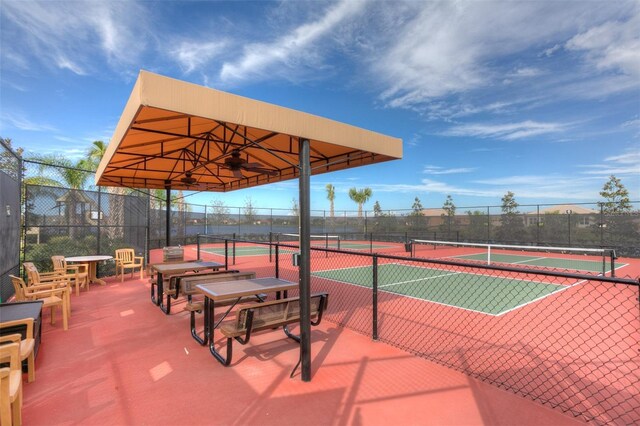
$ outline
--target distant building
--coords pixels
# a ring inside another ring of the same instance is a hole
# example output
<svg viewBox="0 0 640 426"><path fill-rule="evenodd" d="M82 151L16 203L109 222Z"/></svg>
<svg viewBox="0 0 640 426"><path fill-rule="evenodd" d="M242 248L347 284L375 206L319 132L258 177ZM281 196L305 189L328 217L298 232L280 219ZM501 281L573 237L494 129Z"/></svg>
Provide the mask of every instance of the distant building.
<svg viewBox="0 0 640 426"><path fill-rule="evenodd" d="M534 211L526 213L525 220L525 225L530 226L535 226L540 222L544 222L544 215L565 215L570 214L572 217L571 221L579 227L586 227L598 224L598 217L601 212L579 205L566 204L564 205L554 205Z"/></svg>

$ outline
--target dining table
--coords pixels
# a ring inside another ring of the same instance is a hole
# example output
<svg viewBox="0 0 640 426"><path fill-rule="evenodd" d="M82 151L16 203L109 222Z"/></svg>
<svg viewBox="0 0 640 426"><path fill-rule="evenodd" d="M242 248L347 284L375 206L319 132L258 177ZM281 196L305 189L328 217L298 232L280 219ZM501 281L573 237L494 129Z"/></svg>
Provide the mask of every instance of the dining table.
<svg viewBox="0 0 640 426"><path fill-rule="evenodd" d="M105 281L97 277L97 267L99 262L105 261L113 259L113 256L107 255L86 255L80 256L65 257L66 262L73 263L86 263L88 266L88 279L89 283L97 283L101 285L106 285Z"/></svg>
<svg viewBox="0 0 640 426"><path fill-rule="evenodd" d="M164 287L164 279L172 275L181 274L188 272L196 272L209 270L216 271L224 267L224 264L212 261L194 260L196 261L166 262L158 263L150 265L150 268L156 272L156 279L152 280L151 289L151 301L158 306L167 316L170 312L164 305L163 301ZM155 293L157 286L157 298Z"/></svg>
<svg viewBox="0 0 640 426"><path fill-rule="evenodd" d="M276 299L280 299L280 294L284 293L285 299L289 290L293 290L298 288L298 283L276 278L269 277L220 282L208 284L200 284L195 287L200 293L204 295L204 339L196 339L202 346L209 344L210 352L214 357L218 358L218 354L214 346L214 331L229 313L235 304L234 302L216 323L215 319L215 308L216 302L225 302L226 305L229 300L240 301L243 297L261 294L276 293Z"/></svg>

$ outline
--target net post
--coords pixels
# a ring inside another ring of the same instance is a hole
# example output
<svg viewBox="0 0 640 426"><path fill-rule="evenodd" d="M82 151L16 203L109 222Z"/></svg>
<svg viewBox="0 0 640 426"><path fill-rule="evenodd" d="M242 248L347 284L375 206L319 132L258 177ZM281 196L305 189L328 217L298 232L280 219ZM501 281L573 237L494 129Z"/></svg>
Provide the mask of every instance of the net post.
<svg viewBox="0 0 640 426"><path fill-rule="evenodd" d="M373 280L372 293L372 306L373 310L372 317L372 336L373 340L378 340L378 256L374 254L373 259L372 271L373 275L372 280Z"/></svg>
<svg viewBox="0 0 640 426"><path fill-rule="evenodd" d="M487 265L491 265L491 245L488 245L487 248Z"/></svg>
<svg viewBox="0 0 640 426"><path fill-rule="evenodd" d="M272 256L273 240L273 233L271 230L269 233L269 262L271 263L273 260Z"/></svg>
<svg viewBox="0 0 640 426"><path fill-rule="evenodd" d="M325 249L327 249L327 251L325 251L325 258L328 258L329 238L329 234L327 233L325 233Z"/></svg>
<svg viewBox="0 0 640 426"><path fill-rule="evenodd" d="M232 257L233 265L237 264L236 263L236 233L233 233L232 250Z"/></svg>
<svg viewBox="0 0 640 426"><path fill-rule="evenodd" d="M199 232L196 236L197 254L197 259L200 260L201 258L200 241L200 236Z"/></svg>
<svg viewBox="0 0 640 426"><path fill-rule="evenodd" d="M617 257L615 251L614 249L610 250L610 254L611 270L611 277L615 277L615 260Z"/></svg>

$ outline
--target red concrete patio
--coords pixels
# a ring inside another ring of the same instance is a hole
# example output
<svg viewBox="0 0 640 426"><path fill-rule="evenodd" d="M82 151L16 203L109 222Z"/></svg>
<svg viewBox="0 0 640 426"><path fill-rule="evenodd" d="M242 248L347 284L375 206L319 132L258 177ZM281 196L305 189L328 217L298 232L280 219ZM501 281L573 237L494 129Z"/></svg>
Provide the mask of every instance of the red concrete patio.
<svg viewBox="0 0 640 426"><path fill-rule="evenodd" d="M183 302L175 303L172 315L166 316L150 301L148 280L128 279L122 284L114 278L106 278L107 286L96 286L72 299L73 313L68 331L64 333L60 321L53 326L48 322L49 312L44 313L42 345L36 362L37 380L24 386L23 420L25 425L116 424L192 425L197 424L311 424L315 425L352 424L482 424L503 425L580 424L578 420L551 409L440 366L326 321L312 331L313 376L311 382L302 382L298 374L292 379L288 376L298 360L298 347L279 330L254 335L247 346L234 345L234 360L231 367L224 367L190 337L188 314L182 310Z"/></svg>

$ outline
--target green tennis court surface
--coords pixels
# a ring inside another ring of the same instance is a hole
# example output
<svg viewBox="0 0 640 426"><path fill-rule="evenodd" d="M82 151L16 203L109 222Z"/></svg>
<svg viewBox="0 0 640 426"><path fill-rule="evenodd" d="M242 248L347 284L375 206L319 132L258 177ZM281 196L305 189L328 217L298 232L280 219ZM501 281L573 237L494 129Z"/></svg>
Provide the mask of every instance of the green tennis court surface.
<svg viewBox="0 0 640 426"><path fill-rule="evenodd" d="M530 256L525 255L503 254L496 253L491 255L490 263L526 265L548 268L593 272L600 273L603 271L603 264L601 260L586 260L567 258L548 257L532 255ZM478 254L460 255L452 256L449 258L456 259L475 260L485 262L487 261L487 253L479 253ZM610 265L605 265L605 273L610 272Z"/></svg>
<svg viewBox="0 0 640 426"><path fill-rule="evenodd" d="M236 246L235 251L236 256L250 256L269 255L269 246ZM225 256L225 247L205 247L200 249L201 251L212 254L221 256ZM228 249L229 253L230 257L234 251L230 245Z"/></svg>
<svg viewBox="0 0 640 426"><path fill-rule="evenodd" d="M418 267L400 264L384 264L378 266L378 290L492 315L500 315L568 287L548 283L460 272L449 270ZM372 266L366 266L313 272L313 276L364 287L372 288Z"/></svg>

